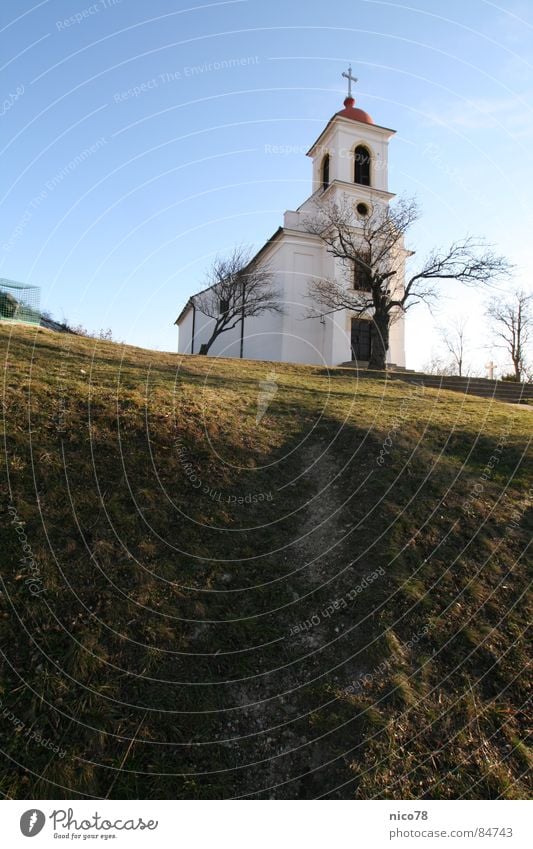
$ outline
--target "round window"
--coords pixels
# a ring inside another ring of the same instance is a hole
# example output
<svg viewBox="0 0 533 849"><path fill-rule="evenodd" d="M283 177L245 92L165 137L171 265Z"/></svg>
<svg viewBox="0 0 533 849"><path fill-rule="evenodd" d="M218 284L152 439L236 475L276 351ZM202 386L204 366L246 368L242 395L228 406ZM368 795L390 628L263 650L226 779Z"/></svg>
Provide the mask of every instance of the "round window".
<svg viewBox="0 0 533 849"><path fill-rule="evenodd" d="M356 209L358 215L362 217L366 217L369 213L369 209L366 203L361 202L357 204Z"/></svg>

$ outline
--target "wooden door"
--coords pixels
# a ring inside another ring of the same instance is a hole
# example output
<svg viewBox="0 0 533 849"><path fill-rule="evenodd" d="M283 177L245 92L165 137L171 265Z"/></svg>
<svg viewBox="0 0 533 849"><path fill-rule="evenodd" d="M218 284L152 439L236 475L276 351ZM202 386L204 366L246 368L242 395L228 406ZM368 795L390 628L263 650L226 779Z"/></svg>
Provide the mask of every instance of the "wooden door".
<svg viewBox="0 0 533 849"><path fill-rule="evenodd" d="M352 359L364 361L369 361L371 353L371 348L372 332L371 334L372 323L370 320L364 319L353 318L351 325L351 339Z"/></svg>

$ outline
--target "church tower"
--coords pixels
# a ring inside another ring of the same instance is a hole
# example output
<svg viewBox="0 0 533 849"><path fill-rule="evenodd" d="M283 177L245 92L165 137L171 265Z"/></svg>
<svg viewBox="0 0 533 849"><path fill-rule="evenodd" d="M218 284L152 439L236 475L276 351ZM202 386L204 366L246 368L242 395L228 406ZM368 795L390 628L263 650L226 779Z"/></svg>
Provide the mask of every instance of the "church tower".
<svg viewBox="0 0 533 849"><path fill-rule="evenodd" d="M355 210L363 231L365 219L387 206L395 196L389 189L388 172L389 141L395 134L395 130L376 124L367 111L357 107L352 92L352 83L357 81L350 68L341 75L348 80L348 90L343 109L333 115L307 153L312 160L312 193L295 211L287 210L284 217L284 233L288 242L292 242L291 273L287 271L285 289L292 303L291 314L287 321L286 349L295 347L291 339L298 336L305 321L309 327L306 332L308 338L326 361L337 364L354 360L364 363L370 359L375 331L372 325L372 310L362 313L322 309L319 304L314 306L320 316L321 330L317 327L311 330L311 322L305 318L309 313L309 280L345 280L347 286L363 289L367 279L355 269L350 277L341 259L335 257L322 245L321 250L311 244L308 224L322 204L348 202ZM387 361L403 367L405 363L404 317L398 313L390 328ZM397 247L397 271L395 282L400 293L404 281L406 252L400 242ZM367 250L362 240L361 251ZM291 359L287 349L286 358Z"/></svg>
<svg viewBox="0 0 533 849"><path fill-rule="evenodd" d="M363 215L365 205L369 211L373 202L388 203L394 196L388 189L388 144L395 131L375 124L371 116L365 111L356 107L351 91L351 82L356 81L350 68L342 74L349 82L348 95L344 101L344 108L332 117L307 154L313 161L313 192L331 192L332 196L339 191L350 196L360 205Z"/></svg>

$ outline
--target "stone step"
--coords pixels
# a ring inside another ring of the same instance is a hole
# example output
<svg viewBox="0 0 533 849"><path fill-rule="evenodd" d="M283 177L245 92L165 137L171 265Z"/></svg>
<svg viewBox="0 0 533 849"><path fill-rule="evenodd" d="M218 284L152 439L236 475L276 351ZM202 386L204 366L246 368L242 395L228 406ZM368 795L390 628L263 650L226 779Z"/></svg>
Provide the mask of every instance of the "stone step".
<svg viewBox="0 0 533 849"><path fill-rule="evenodd" d="M515 397L533 398L533 387L516 385L516 387L510 387L503 384L497 385L485 385L475 382L462 384L443 381L441 382L435 382L424 379L422 380L410 378L406 376L404 381L423 385L428 388L441 389L452 391L468 393L481 393L488 396L493 395L505 395Z"/></svg>
<svg viewBox="0 0 533 849"><path fill-rule="evenodd" d="M335 368L345 368L355 370L368 370L368 362L360 361L349 361L340 364ZM387 372L397 372L403 374L417 374L414 370L394 364L387 364Z"/></svg>
<svg viewBox="0 0 533 849"><path fill-rule="evenodd" d="M342 364L338 368L339 374L356 373L358 378L370 378L386 380L397 380L411 384L421 385L432 389L448 391L511 403L519 403L526 404L533 399L533 384L527 383L516 383L509 381L499 381L476 377L442 376L422 373L411 370L402 370L389 367L386 372L370 371L361 363L350 362Z"/></svg>
<svg viewBox="0 0 533 849"><path fill-rule="evenodd" d="M409 373L410 377L418 379L427 383L432 383L462 386L462 385L497 386L514 389L518 388L533 389L533 384L523 383L516 383L509 381L497 381L484 378L463 378L442 376L428 375L420 373Z"/></svg>
<svg viewBox="0 0 533 849"><path fill-rule="evenodd" d="M440 378L426 375L402 373L399 375L400 379L416 380L421 383L436 385L460 387L467 386L473 386L491 388L497 387L507 389L514 391L518 390L527 391L533 390L533 384L527 384L523 383L517 384L509 382L484 380L485 379L472 379L450 380L447 378Z"/></svg>

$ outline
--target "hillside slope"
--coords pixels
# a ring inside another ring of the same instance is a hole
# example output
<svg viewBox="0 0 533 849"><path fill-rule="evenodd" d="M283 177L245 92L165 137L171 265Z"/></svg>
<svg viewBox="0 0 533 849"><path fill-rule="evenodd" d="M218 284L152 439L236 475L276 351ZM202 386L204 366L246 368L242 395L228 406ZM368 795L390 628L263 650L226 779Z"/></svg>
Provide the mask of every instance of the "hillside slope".
<svg viewBox="0 0 533 849"><path fill-rule="evenodd" d="M0 730L4 755L0 789L7 798L229 798L522 798L528 795L527 586L533 511L531 468L531 410L456 394L296 366L164 354L41 330L0 326L3 382L1 657Z"/></svg>

